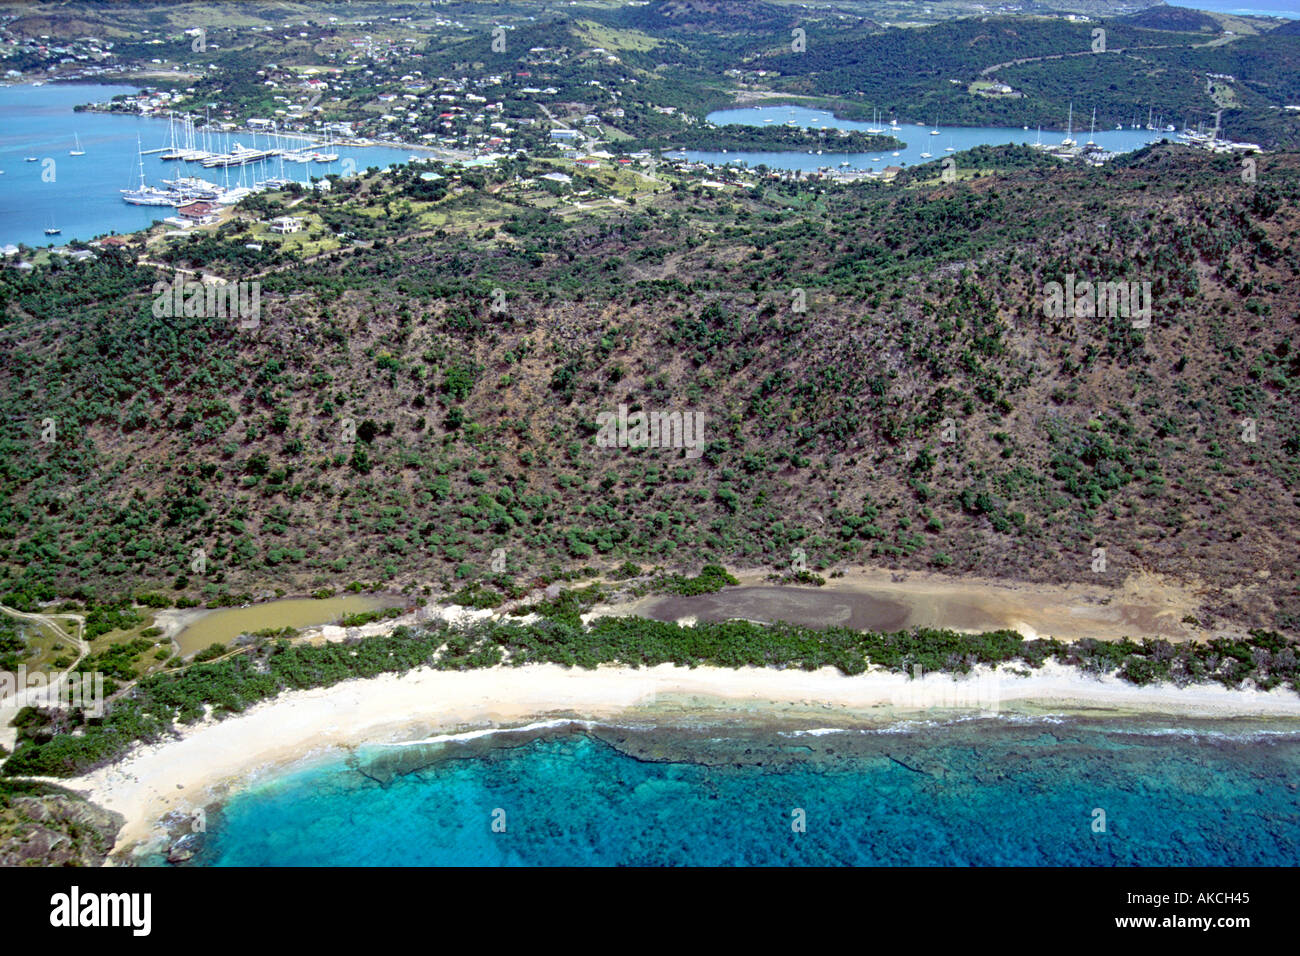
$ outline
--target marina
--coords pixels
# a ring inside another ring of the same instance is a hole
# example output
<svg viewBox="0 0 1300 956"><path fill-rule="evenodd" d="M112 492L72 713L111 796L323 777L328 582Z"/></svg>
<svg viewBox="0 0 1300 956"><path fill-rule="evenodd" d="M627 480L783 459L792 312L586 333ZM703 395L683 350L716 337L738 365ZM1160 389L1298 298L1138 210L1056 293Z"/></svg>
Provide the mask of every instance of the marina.
<svg viewBox="0 0 1300 956"><path fill-rule="evenodd" d="M220 130L202 116L161 118L73 110L77 105L110 100L114 95L136 91L134 86L33 84L0 87L0 113L6 120L0 135L0 167L9 173L0 177L0 244L23 243L33 247L135 231L176 217L178 207L198 200L224 206L258 192L297 183L310 189L313 180L405 163L411 154L410 146L341 144L328 139L274 131ZM289 158L301 152L305 162Z"/></svg>
<svg viewBox="0 0 1300 956"><path fill-rule="evenodd" d="M1152 116L1145 128L1135 119L1126 128L1098 129L1094 119L1086 144L1076 142L1072 102L1062 113L1062 127L1055 130L1001 127L945 127L912 120L901 125L898 117L891 117L885 126L879 116L868 122L841 119L828 111L780 105L718 110L706 116L707 122L719 127L730 124L761 125L771 118L782 118L803 128L824 131L824 149L813 153L798 150L744 151L675 150L664 153L665 157L718 166L737 165L819 174L835 178L852 179L877 177L935 159L935 150L941 156L982 146L1021 144L1041 150L1059 159L1099 165L1120 155L1163 140L1221 152L1254 152L1260 147L1249 143L1229 143L1209 133L1186 129L1180 134L1172 124L1156 125L1163 117ZM835 151L836 131L858 131L896 136L904 144L892 153ZM938 142L947 142L940 152Z"/></svg>

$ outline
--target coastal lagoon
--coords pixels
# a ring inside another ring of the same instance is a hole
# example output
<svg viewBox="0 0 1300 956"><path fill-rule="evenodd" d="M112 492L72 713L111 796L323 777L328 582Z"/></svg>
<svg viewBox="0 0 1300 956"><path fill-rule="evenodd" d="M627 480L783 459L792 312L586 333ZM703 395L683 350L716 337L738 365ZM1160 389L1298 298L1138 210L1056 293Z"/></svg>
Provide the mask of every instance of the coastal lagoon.
<svg viewBox="0 0 1300 956"><path fill-rule="evenodd" d="M187 657L215 643L225 644L241 634L270 629L301 628L337 622L343 616L392 606L398 602L392 598L358 595L348 595L323 599L289 598L244 607L220 609L204 613L183 628L176 638L181 654Z"/></svg>
<svg viewBox="0 0 1300 956"><path fill-rule="evenodd" d="M138 87L117 85L54 84L0 86L0 244L62 245L73 239L89 240L101 234L135 232L176 213L172 207L133 206L123 202L121 190L139 185L138 137L143 150L158 150L170 144L170 125L167 119L134 115L74 111L75 105L110 101L115 95L135 92ZM205 169L199 163L162 160L157 152L143 156L147 184L157 187L162 179L193 175L225 186L227 174L231 186L280 176L281 165L277 158L230 169ZM330 146L340 159L331 163L283 163L283 177L298 181L407 162L411 152L394 148ZM219 135L222 145L238 141L250 147L255 145L253 133L242 131ZM257 147L270 146L266 134L256 136ZM85 156L69 156L78 139ZM301 148L306 140L284 140L287 147ZM58 236L45 236L45 228L60 228Z"/></svg>
<svg viewBox="0 0 1300 956"><path fill-rule="evenodd" d="M1221 721L1022 714L988 718L954 714L885 723L795 721L756 711L740 719L703 712L669 722L548 722L523 732L472 733L419 746L367 746L259 780L209 811L207 833L187 838L196 865L235 866L346 865L1093 865L1296 865L1300 858L1300 722Z"/></svg>
<svg viewBox="0 0 1300 956"><path fill-rule="evenodd" d="M790 122L804 128L827 131L820 155L814 151L714 151L686 150L665 152L665 156L718 165L743 163L752 168L762 164L774 169L812 171L825 167L837 170L882 170L888 166L905 166L941 161L951 150L958 152L982 145L1031 144L1038 142L1057 145L1066 134L1061 130L1026 130L1015 128L918 125L916 121L902 122L896 130L888 127L888 119L878 124L842 119L827 111L787 105L719 110L707 115L707 121L716 125L780 125ZM837 129L864 131L873 126L883 127L883 135L892 135L905 144L897 149L872 152L836 152ZM1099 128L1091 138L1106 151L1119 152L1135 150L1166 136L1172 138L1174 134L1135 129L1116 130ZM1074 116L1074 138L1081 144L1089 139L1089 117L1076 112ZM933 154L928 158L920 155L923 151ZM1122 119L1127 128L1131 118ZM940 135L930 135L937 128Z"/></svg>
<svg viewBox="0 0 1300 956"><path fill-rule="evenodd" d="M1188 608L1187 596L1174 589L1161 589L1155 582L1127 593L1101 595L1086 589L1045 586L1014 588L989 586L987 582L919 578L907 581L845 579L817 587L749 583L699 595L654 594L600 607L600 613L623 616L630 614L664 622L723 621L737 619L766 624L781 622L808 627L841 627L887 633L919 627L978 632L1013 629L1027 636L1054 636L1064 639L1160 638L1185 641L1193 633L1182 619Z"/></svg>

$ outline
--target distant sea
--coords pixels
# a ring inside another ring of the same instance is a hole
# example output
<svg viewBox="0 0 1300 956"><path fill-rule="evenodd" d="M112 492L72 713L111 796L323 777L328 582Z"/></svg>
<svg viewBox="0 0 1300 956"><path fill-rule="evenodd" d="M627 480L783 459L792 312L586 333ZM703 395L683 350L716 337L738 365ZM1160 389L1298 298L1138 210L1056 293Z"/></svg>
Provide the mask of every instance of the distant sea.
<svg viewBox="0 0 1300 956"><path fill-rule="evenodd" d="M1196 2L1182 4L1174 3L1170 5L1187 7L1193 9L1230 14L1271 16L1300 19L1300 5L1293 0L1249 0L1249 5L1242 5L1231 0L1196 0Z"/></svg>
<svg viewBox="0 0 1300 956"><path fill-rule="evenodd" d="M710 720L664 728L566 724L520 733L493 733L415 747L366 746L346 758L330 758L259 780L210 811L192 866L434 865L969 865L1128 866L1235 865L1296 866L1300 858L1300 723L1006 716L906 722L875 728Z"/></svg>

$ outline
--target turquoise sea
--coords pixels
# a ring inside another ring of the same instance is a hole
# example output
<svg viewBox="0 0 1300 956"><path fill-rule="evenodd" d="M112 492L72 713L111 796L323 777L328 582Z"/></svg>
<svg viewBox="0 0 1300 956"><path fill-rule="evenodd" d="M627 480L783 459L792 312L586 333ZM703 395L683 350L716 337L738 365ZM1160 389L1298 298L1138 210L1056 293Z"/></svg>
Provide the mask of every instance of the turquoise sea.
<svg viewBox="0 0 1300 956"><path fill-rule="evenodd" d="M1035 716L914 721L875 727L723 720L625 727L571 723L412 747L373 746L266 778L209 810L207 833L186 840L197 853L190 865L232 866L623 865L1032 865L1071 866L1296 865L1300 860L1300 727L1297 723Z"/></svg>

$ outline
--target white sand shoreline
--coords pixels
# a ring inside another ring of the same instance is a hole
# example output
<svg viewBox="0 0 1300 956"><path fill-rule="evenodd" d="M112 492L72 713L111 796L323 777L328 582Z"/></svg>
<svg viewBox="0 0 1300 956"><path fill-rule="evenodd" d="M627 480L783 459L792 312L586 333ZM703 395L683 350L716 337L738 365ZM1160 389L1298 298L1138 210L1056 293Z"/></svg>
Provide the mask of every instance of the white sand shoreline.
<svg viewBox="0 0 1300 956"><path fill-rule="evenodd" d="M1300 718L1300 696L1289 690L1232 690L1216 685L1137 687L1113 677L1095 678L1053 661L1026 677L982 667L965 679L930 673L920 680L879 670L847 678L831 667L812 672L766 668L685 668L667 664L641 670L613 665L586 671L547 664L450 672L421 667L406 674L349 680L326 688L289 692L232 718L206 721L182 730L180 738L136 749L117 764L59 783L126 817L116 847L155 845L166 836L160 820L170 812L190 813L264 772L362 744L426 739L439 733L515 725L560 716L604 721L627 713L654 718L656 704L705 709L710 705L753 708L755 714L828 717L828 713L887 722L939 709L1014 712L1046 710L1217 718Z"/></svg>

